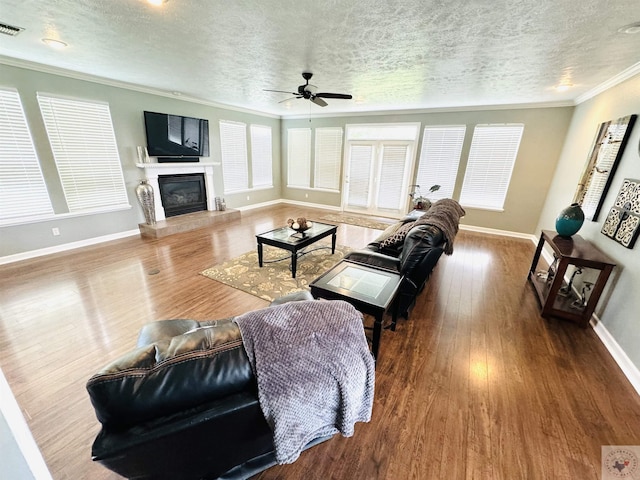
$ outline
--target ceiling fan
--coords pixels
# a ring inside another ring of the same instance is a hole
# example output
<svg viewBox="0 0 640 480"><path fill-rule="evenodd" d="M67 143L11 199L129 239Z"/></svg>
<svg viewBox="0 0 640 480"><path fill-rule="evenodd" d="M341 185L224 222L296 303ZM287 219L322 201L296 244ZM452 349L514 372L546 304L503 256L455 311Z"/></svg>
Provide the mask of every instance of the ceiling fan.
<svg viewBox="0 0 640 480"><path fill-rule="evenodd" d="M313 74L309 72L303 72L302 76L307 82L303 85L298 86L297 92L292 92L286 91L265 89L264 91L293 94L296 99L304 98L322 107L329 105L322 98L345 99L352 99L352 95L348 94L321 92L317 93L317 86L309 84L309 80L312 78ZM290 97L278 103L282 103L291 99Z"/></svg>

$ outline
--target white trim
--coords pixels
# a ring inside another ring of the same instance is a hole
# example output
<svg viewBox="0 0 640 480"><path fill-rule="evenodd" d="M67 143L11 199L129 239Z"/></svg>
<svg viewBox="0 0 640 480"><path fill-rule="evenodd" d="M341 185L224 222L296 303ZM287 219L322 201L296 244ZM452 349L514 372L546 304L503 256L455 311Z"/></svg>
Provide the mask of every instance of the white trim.
<svg viewBox="0 0 640 480"><path fill-rule="evenodd" d="M241 211L247 211L268 206L276 205L281 203L311 208L315 208L327 210L338 211L342 211L341 207L329 206L321 204L317 204L308 202L303 202L285 199L278 199L274 200L251 205L240 207L233 207Z"/></svg>
<svg viewBox="0 0 640 480"><path fill-rule="evenodd" d="M459 228L462 230L470 231L495 235L526 239L530 240L537 244L537 240L534 235L517 232L494 229L469 225L460 224Z"/></svg>
<svg viewBox="0 0 640 480"><path fill-rule="evenodd" d="M629 79L640 73L640 62L639 62L624 70L618 74L594 88L579 96L575 100L575 104L578 105Z"/></svg>
<svg viewBox="0 0 640 480"><path fill-rule="evenodd" d="M640 396L640 369L634 365L627 355L607 329L605 325L601 322L594 313L590 323L594 331L620 368L635 390Z"/></svg>
<svg viewBox="0 0 640 480"><path fill-rule="evenodd" d="M263 112L246 108L219 103L181 95L177 96L173 93L133 84L108 79L101 77L85 74L60 68L8 57L0 55L0 64L37 71L40 72L104 85L148 94L161 96L177 100L233 111L241 112L274 119L281 119L280 115Z"/></svg>
<svg viewBox="0 0 640 480"><path fill-rule="evenodd" d="M19 406L1 369L0 370L0 412L3 416L28 466L36 480L52 480L52 477L33 437L26 421Z"/></svg>
<svg viewBox="0 0 640 480"><path fill-rule="evenodd" d="M47 255L66 251L119 239L141 234L139 230L131 230L88 239L35 250L30 251L17 254L9 255L0 257L0 265L2 265Z"/></svg>

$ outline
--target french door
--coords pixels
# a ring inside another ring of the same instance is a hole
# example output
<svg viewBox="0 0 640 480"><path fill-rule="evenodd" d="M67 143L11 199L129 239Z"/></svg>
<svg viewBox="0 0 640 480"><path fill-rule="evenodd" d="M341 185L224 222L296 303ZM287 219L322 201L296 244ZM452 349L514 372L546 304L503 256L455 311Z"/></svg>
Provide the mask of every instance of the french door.
<svg viewBox="0 0 640 480"><path fill-rule="evenodd" d="M413 141L349 141L347 159L345 163L343 210L351 212L394 217L400 217L406 213L408 202L408 190L409 178L413 170Z"/></svg>

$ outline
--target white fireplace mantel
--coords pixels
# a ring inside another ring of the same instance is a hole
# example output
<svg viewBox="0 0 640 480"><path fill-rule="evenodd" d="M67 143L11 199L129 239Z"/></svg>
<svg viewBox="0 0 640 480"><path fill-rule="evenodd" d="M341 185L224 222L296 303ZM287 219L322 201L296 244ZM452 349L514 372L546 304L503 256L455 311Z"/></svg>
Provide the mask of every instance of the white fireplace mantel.
<svg viewBox="0 0 640 480"><path fill-rule="evenodd" d="M220 162L180 162L178 163L136 163L136 166L144 171L144 177L154 189L154 201L156 221L165 220L166 217L159 193L159 188L158 177L162 175L174 175L196 173L203 173L205 176L205 184L207 199L207 210L211 211L215 211L215 191L213 179L213 171L215 166L219 166Z"/></svg>

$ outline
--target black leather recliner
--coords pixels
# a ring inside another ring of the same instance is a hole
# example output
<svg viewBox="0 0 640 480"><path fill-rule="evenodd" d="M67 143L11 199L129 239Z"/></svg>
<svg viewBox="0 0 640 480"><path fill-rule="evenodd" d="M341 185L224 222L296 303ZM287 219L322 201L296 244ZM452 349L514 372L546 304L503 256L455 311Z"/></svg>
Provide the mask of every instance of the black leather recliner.
<svg viewBox="0 0 640 480"><path fill-rule="evenodd" d="M170 320L153 322L142 328L138 340L138 347L105 367L88 381L87 390L102 428L92 446L92 459L128 479L145 480L245 479L275 464L273 437L259 404L256 381L244 349L238 326L230 318L216 321ZM310 300L314 298L307 292L300 292L275 301L274 305L293 300ZM329 438L314 439L307 448Z"/></svg>

